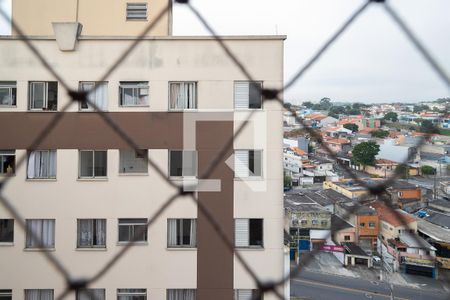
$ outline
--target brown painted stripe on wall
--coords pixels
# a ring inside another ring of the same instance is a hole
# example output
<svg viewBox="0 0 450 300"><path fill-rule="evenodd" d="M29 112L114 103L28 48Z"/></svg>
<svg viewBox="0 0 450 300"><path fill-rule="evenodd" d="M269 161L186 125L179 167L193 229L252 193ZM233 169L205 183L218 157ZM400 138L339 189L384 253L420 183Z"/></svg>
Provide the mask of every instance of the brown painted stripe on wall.
<svg viewBox="0 0 450 300"><path fill-rule="evenodd" d="M12 112L1 112L0 117L0 149L27 149L33 141L46 126L56 114L63 114L61 121L40 144L39 149L120 149L129 148L128 144L107 125L100 115L93 113L68 112L64 113ZM167 112L112 112L106 114L131 138L143 149L181 149L183 144L183 113Z"/></svg>
<svg viewBox="0 0 450 300"><path fill-rule="evenodd" d="M228 300L233 299L233 254L216 232L203 213L199 209L198 214L198 224L197 285L197 300ZM234 191L234 172L224 163L233 152L232 146L220 161L215 170L207 179L221 179L221 192L198 192L198 201L208 210L230 241L233 241L234 235L233 203ZM199 121L196 128L196 143L198 152L199 168L199 175L206 171L225 144L233 135L233 121Z"/></svg>

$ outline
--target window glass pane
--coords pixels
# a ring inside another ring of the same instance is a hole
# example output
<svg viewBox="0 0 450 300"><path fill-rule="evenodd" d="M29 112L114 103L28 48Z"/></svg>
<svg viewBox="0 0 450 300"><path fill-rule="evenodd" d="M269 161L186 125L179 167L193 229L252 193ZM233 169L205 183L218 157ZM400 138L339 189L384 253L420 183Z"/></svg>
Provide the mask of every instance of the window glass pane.
<svg viewBox="0 0 450 300"><path fill-rule="evenodd" d="M0 150L0 174L7 175L13 175L15 172L15 153L14 151L4 150Z"/></svg>
<svg viewBox="0 0 450 300"><path fill-rule="evenodd" d="M196 298L196 290L194 289L168 289L167 292L167 300L195 300Z"/></svg>
<svg viewBox="0 0 450 300"><path fill-rule="evenodd" d="M259 150L250 150L249 153L249 164L250 176L262 176L261 168L262 162L262 152Z"/></svg>
<svg viewBox="0 0 450 300"><path fill-rule="evenodd" d="M261 108L261 98L262 100L261 93L261 83L257 82L250 82L249 87L249 108L253 109L257 109Z"/></svg>
<svg viewBox="0 0 450 300"><path fill-rule="evenodd" d="M184 245L188 245L190 244L191 228L191 220L189 219L183 219L182 222L182 244Z"/></svg>
<svg viewBox="0 0 450 300"><path fill-rule="evenodd" d="M250 219L249 222L249 231L250 231L249 235L250 245L253 246L263 246L263 220L261 219Z"/></svg>
<svg viewBox="0 0 450 300"><path fill-rule="evenodd" d="M181 151L170 151L170 176L183 176L183 152Z"/></svg>
<svg viewBox="0 0 450 300"><path fill-rule="evenodd" d="M146 298L146 289L118 289L117 296L118 296L118 300L145 300Z"/></svg>
<svg viewBox="0 0 450 300"><path fill-rule="evenodd" d="M107 152L105 151L95 151L94 155L94 159L95 167L94 176L104 177L107 176Z"/></svg>
<svg viewBox="0 0 450 300"><path fill-rule="evenodd" d="M131 240L131 236L130 231L131 229L129 225L119 225L119 241L129 241Z"/></svg>
<svg viewBox="0 0 450 300"><path fill-rule="evenodd" d="M149 93L148 82L120 82L120 105L125 106L141 106L148 105L148 97Z"/></svg>
<svg viewBox="0 0 450 300"><path fill-rule="evenodd" d="M80 177L92 177L94 176L94 172L93 165L94 164L93 159L93 151L80 151Z"/></svg>
<svg viewBox="0 0 450 300"><path fill-rule="evenodd" d="M91 219L80 219L82 220L78 220L78 231L79 229L78 238L78 246L83 247L88 247L92 246L93 242L93 220Z"/></svg>
<svg viewBox="0 0 450 300"><path fill-rule="evenodd" d="M0 300L12 300L12 290L10 289L0 289Z"/></svg>
<svg viewBox="0 0 450 300"><path fill-rule="evenodd" d="M12 243L14 240L14 220L12 219L0 219L0 242L7 243Z"/></svg>
<svg viewBox="0 0 450 300"><path fill-rule="evenodd" d="M1 82L0 80L0 105L8 105L6 106L16 105L16 82Z"/></svg>
<svg viewBox="0 0 450 300"><path fill-rule="evenodd" d="M57 86L58 86L57 82L48 82L48 92L47 97L48 101L47 108L49 110L56 111L57 109Z"/></svg>
<svg viewBox="0 0 450 300"><path fill-rule="evenodd" d="M27 230L26 235L26 248L54 248L54 244L55 220L49 219L30 219L26 221Z"/></svg>
<svg viewBox="0 0 450 300"><path fill-rule="evenodd" d="M148 173L148 150L141 150L138 152L134 150L120 150L119 172L124 174L129 173Z"/></svg>
<svg viewBox="0 0 450 300"><path fill-rule="evenodd" d="M134 225L133 227L134 231L133 233L133 237L135 241L146 241L147 239L147 226L145 225Z"/></svg>
<svg viewBox="0 0 450 300"><path fill-rule="evenodd" d="M44 107L45 89L45 83L43 82L34 82L30 83L30 97L31 95L30 103L30 107L34 109L41 109Z"/></svg>
<svg viewBox="0 0 450 300"><path fill-rule="evenodd" d="M105 298L105 289L79 289L81 290L77 290L76 300L104 300Z"/></svg>
<svg viewBox="0 0 450 300"><path fill-rule="evenodd" d="M197 164L197 155L196 151L183 151L183 156L182 160L183 168L183 176L196 176Z"/></svg>
<svg viewBox="0 0 450 300"><path fill-rule="evenodd" d="M170 109L197 109L196 88L196 82L172 82L169 86L170 93L169 98Z"/></svg>
<svg viewBox="0 0 450 300"><path fill-rule="evenodd" d="M25 290L25 300L53 300L53 290L45 289L29 289Z"/></svg>

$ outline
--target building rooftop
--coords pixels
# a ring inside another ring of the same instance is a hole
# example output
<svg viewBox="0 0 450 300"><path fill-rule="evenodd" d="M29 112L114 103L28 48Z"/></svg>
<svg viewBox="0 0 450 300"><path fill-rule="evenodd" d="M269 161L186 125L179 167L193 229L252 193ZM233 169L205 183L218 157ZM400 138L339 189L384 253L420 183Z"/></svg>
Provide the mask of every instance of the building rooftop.
<svg viewBox="0 0 450 300"><path fill-rule="evenodd" d="M400 241L404 243L409 247L414 248L424 248L430 250L437 250L421 237L416 234L411 233L407 232L403 232L399 237Z"/></svg>
<svg viewBox="0 0 450 300"><path fill-rule="evenodd" d="M339 138L337 139L331 139L324 141L325 143L334 144L348 144L352 143L350 141L346 139Z"/></svg>
<svg viewBox="0 0 450 300"><path fill-rule="evenodd" d="M331 227L334 232L344 229L350 228L354 228L355 227L338 216L334 214L331 217Z"/></svg>
<svg viewBox="0 0 450 300"><path fill-rule="evenodd" d="M352 202L342 202L344 203L340 203L336 204L338 205L345 209L345 210L352 211L353 214L361 216L362 215L377 215L377 213L374 208L368 207L370 206L365 206L358 203Z"/></svg>
<svg viewBox="0 0 450 300"><path fill-rule="evenodd" d="M336 191L331 189L327 189L323 190L320 190L315 193L321 197L319 197L315 198L315 201L321 205L325 206L328 205L334 204L340 202L352 202L352 200Z"/></svg>
<svg viewBox="0 0 450 300"><path fill-rule="evenodd" d="M438 212L433 210L428 209L426 210L429 215L423 219L426 219L427 221L439 226L446 228L450 228L450 215L449 215L445 213Z"/></svg>
<svg viewBox="0 0 450 300"><path fill-rule="evenodd" d="M433 239L433 240L443 242L450 243L450 229L442 227L427 221L423 219L417 218L418 230L419 231Z"/></svg>
<svg viewBox="0 0 450 300"><path fill-rule="evenodd" d="M406 181L400 180L394 180L390 185L391 188L398 189L414 189L418 188L418 186L413 184Z"/></svg>
<svg viewBox="0 0 450 300"><path fill-rule="evenodd" d="M360 247L356 244L351 242L345 242L341 244L344 246L344 247L347 253L352 255L365 256L369 257L371 255L369 255Z"/></svg>
<svg viewBox="0 0 450 300"><path fill-rule="evenodd" d="M399 209L394 210L390 208L383 203L378 201L374 201L369 204L375 209L377 213L380 217L380 219L390 224L395 227L397 227L403 225L404 223L408 224L414 222L415 222L415 218L411 216L405 212ZM401 219L398 217L401 216Z"/></svg>

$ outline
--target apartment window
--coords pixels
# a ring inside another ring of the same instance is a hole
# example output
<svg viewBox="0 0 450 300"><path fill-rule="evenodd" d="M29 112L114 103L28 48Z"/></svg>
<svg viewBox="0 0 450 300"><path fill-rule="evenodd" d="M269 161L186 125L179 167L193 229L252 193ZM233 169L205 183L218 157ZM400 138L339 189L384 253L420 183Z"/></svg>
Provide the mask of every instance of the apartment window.
<svg viewBox="0 0 450 300"><path fill-rule="evenodd" d="M56 178L56 150L39 150L35 151L29 152L28 159L27 174L27 178L32 179L45 179Z"/></svg>
<svg viewBox="0 0 450 300"><path fill-rule="evenodd" d="M375 222L369 222L368 224L369 228L373 228L372 229L376 227L376 226Z"/></svg>
<svg viewBox="0 0 450 300"><path fill-rule="evenodd" d="M54 248L55 244L55 219L27 219L26 222L26 248Z"/></svg>
<svg viewBox="0 0 450 300"><path fill-rule="evenodd" d="M363 222L361 223L360 224L361 229L362 228L365 227L365 223Z"/></svg>
<svg viewBox="0 0 450 300"><path fill-rule="evenodd" d="M83 92L88 92L87 97L89 101L80 101L80 111L94 111L95 109L93 105L99 110L103 111L107 110L107 82L80 82L79 89Z"/></svg>
<svg viewBox="0 0 450 300"><path fill-rule="evenodd" d="M235 177L239 178L258 177L262 176L262 150L235 150Z"/></svg>
<svg viewBox="0 0 450 300"><path fill-rule="evenodd" d="M105 300L105 289L78 289L76 292L76 300Z"/></svg>
<svg viewBox="0 0 450 300"><path fill-rule="evenodd" d="M234 300L263 300L263 296L255 289L235 289L234 292Z"/></svg>
<svg viewBox="0 0 450 300"><path fill-rule="evenodd" d="M263 248L263 219L235 219L235 243L236 247L254 247Z"/></svg>
<svg viewBox="0 0 450 300"><path fill-rule="evenodd" d="M0 175L13 175L15 172L15 150L0 150Z"/></svg>
<svg viewBox="0 0 450 300"><path fill-rule="evenodd" d="M0 219L0 243L13 243L14 239L14 220L12 219Z"/></svg>
<svg viewBox="0 0 450 300"><path fill-rule="evenodd" d="M126 288L128 289L118 289L117 292L117 299L120 300L146 300L147 296L146 289Z"/></svg>
<svg viewBox="0 0 450 300"><path fill-rule="evenodd" d="M52 289L26 289L25 292L25 300L53 300L54 297L54 293Z"/></svg>
<svg viewBox="0 0 450 300"><path fill-rule="evenodd" d="M197 174L197 152L192 150L169 150L169 168L171 177L195 177Z"/></svg>
<svg viewBox="0 0 450 300"><path fill-rule="evenodd" d="M345 241L350 241L350 239L351 239L349 235L345 235L344 238Z"/></svg>
<svg viewBox="0 0 450 300"><path fill-rule="evenodd" d="M262 87L262 82L257 82L242 81L238 82L235 82L234 87L234 91L235 109L258 109L262 108L262 93L261 95Z"/></svg>
<svg viewBox="0 0 450 300"><path fill-rule="evenodd" d="M167 300L195 300L196 298L196 290L194 289L168 289L167 292Z"/></svg>
<svg viewBox="0 0 450 300"><path fill-rule="evenodd" d="M312 225L318 225L318 223L319 223L317 219L314 219L311 221Z"/></svg>
<svg viewBox="0 0 450 300"><path fill-rule="evenodd" d="M142 150L120 150L119 173L123 174L136 173L148 173L148 150L144 149Z"/></svg>
<svg viewBox="0 0 450 300"><path fill-rule="evenodd" d="M107 151L89 150L80 150L80 154L79 159L80 157L79 177L84 178L107 177Z"/></svg>
<svg viewBox="0 0 450 300"><path fill-rule="evenodd" d="M137 219L119 219L119 242L147 242L147 219L143 218Z"/></svg>
<svg viewBox="0 0 450 300"><path fill-rule="evenodd" d="M57 102L58 82L29 82L29 110L38 110L57 111Z"/></svg>
<svg viewBox="0 0 450 300"><path fill-rule="evenodd" d="M127 3L126 12L126 20L147 20L147 3Z"/></svg>
<svg viewBox="0 0 450 300"><path fill-rule="evenodd" d="M170 110L175 110L197 109L196 82L170 82L169 85L169 98Z"/></svg>
<svg viewBox="0 0 450 300"><path fill-rule="evenodd" d="M306 220L301 220L301 225L307 225L308 223L308 221Z"/></svg>
<svg viewBox="0 0 450 300"><path fill-rule="evenodd" d="M197 224L196 219L168 219L168 228L167 226L168 234L168 247L188 247L192 248L196 247Z"/></svg>
<svg viewBox="0 0 450 300"><path fill-rule="evenodd" d="M0 81L0 106L16 106L16 96L17 92L16 83L15 81Z"/></svg>
<svg viewBox="0 0 450 300"><path fill-rule="evenodd" d="M0 300L12 300L12 290L10 289L0 289Z"/></svg>
<svg viewBox="0 0 450 300"><path fill-rule="evenodd" d="M149 91L148 82L120 82L119 93L120 91L120 106L126 107L133 106L148 106L148 99Z"/></svg>
<svg viewBox="0 0 450 300"><path fill-rule="evenodd" d="M78 219L78 239L77 246L80 248L102 248L106 247L106 219Z"/></svg>

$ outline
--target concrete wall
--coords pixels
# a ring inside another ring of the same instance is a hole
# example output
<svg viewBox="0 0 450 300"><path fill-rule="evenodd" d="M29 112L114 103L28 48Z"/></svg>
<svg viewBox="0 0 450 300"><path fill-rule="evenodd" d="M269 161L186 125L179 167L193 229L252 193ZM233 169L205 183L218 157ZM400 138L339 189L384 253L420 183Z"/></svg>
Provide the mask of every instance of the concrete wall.
<svg viewBox="0 0 450 300"><path fill-rule="evenodd" d="M82 35L89 36L136 36L142 33L146 27L154 21L156 17L170 5L171 1L167 0L141 0L136 3L147 3L148 19L143 21L138 20L126 21L126 3L134 3L137 1L119 0L15 0L12 3L12 15L13 19L26 35L49 36L53 36L52 22L80 22L83 26ZM171 8L163 16L146 35L153 36L164 36L171 35L172 18L171 13ZM13 35L18 34L13 29Z"/></svg>

